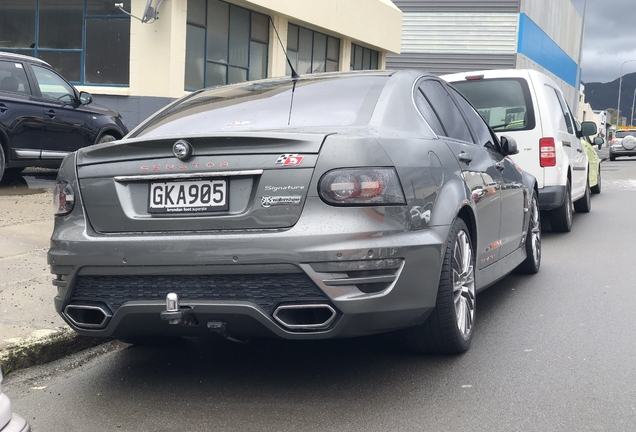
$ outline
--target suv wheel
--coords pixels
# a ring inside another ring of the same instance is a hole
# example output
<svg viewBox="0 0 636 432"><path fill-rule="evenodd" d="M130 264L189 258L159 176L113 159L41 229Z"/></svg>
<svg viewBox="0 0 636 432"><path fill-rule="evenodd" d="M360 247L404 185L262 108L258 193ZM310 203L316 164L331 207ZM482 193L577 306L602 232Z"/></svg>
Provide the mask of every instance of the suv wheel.
<svg viewBox="0 0 636 432"><path fill-rule="evenodd" d="M3 177L5 172L6 164L4 153L4 148L2 144L0 144L0 181Z"/></svg>
<svg viewBox="0 0 636 432"><path fill-rule="evenodd" d="M591 208L591 193L589 185L589 178L586 183L586 188L584 196L575 202L574 203L574 207L577 213L585 213L590 212Z"/></svg>
<svg viewBox="0 0 636 432"><path fill-rule="evenodd" d="M553 231L558 232L571 232L573 207L571 199L570 182L568 179L566 186L566 195L563 204L558 208L550 211L550 223Z"/></svg>

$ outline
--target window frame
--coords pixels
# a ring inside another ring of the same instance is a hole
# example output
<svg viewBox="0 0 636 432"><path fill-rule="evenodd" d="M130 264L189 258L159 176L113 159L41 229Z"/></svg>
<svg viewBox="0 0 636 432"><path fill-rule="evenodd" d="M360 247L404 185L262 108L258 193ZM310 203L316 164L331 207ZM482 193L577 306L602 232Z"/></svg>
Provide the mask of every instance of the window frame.
<svg viewBox="0 0 636 432"><path fill-rule="evenodd" d="M311 32L310 74L316 73L335 72L340 70L340 57L342 45L341 39L321 32L315 31L293 23L288 23L288 36L286 50L289 60L293 65L296 72L300 74L304 74L299 70L298 61L299 57L301 40L301 31L306 31ZM317 61L314 57L316 39L316 35L325 36L325 55L323 59L319 59L324 63L324 70L315 72L314 69ZM335 57L330 57L329 50L330 41L336 41L338 45L337 48L337 54ZM295 27L297 32L295 37L296 45L294 48L289 46L291 27ZM330 62L336 65L336 70L328 70L328 66ZM288 63L286 66L286 76L291 76L291 71ZM337 60L334 59L336 56Z"/></svg>
<svg viewBox="0 0 636 432"><path fill-rule="evenodd" d="M379 70L379 66L380 52L363 46L352 43L351 48L350 69L351 71L362 70ZM355 63L357 58L357 52L356 48L360 48L362 51L362 59L361 57L362 68L359 69L355 67ZM369 68L365 68L364 65L366 55L371 56ZM374 53L375 55L375 68L373 67L374 59Z"/></svg>
<svg viewBox="0 0 636 432"><path fill-rule="evenodd" d="M226 85L235 82L230 80L231 72L231 68L239 69L245 72L246 80L236 82L243 82L252 81L249 76L255 67L251 64L252 58L252 43L264 44L266 53L264 65L258 65L258 68L264 66L265 76L255 79L263 79L268 77L269 62L270 28L270 16L250 9L227 2L223 0L204 0L205 6L205 26L200 23L191 21L186 17L186 32L190 26L203 30L203 87L199 88L188 87L184 78L184 91L195 91L215 85ZM221 3L226 4L228 8L227 17L227 45L225 53L226 61L212 59L208 58L209 22L208 24L210 1L215 1ZM248 29L247 60L247 67L231 62L232 30L232 12L233 8L237 8L248 13ZM263 16L267 22L267 41L256 40L253 29L253 15ZM208 83L208 68L210 64L225 67L225 83L221 84L214 84ZM187 57L188 48L186 44L186 55Z"/></svg>
<svg viewBox="0 0 636 432"><path fill-rule="evenodd" d="M81 48L44 48L40 47L40 8L45 0L35 0L34 21L34 41L33 46L28 48L22 47L0 47L0 50L40 58L40 53L79 53L79 80L67 80L74 85L87 85L99 87L130 87L130 60L128 60L127 70L128 72L125 83L106 83L86 82L86 61L87 39L87 22L91 20L101 19L102 20L127 20L129 23L131 19L129 15L123 13L119 14L102 14L88 13L88 0L82 0L82 23ZM130 59L130 44L129 44L126 58ZM130 28L128 32L130 38Z"/></svg>

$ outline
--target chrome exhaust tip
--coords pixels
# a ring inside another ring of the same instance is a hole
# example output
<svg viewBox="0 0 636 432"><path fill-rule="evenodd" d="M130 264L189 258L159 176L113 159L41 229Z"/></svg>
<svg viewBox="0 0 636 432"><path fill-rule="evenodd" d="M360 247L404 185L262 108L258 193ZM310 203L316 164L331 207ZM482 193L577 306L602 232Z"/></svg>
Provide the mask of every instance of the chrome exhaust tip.
<svg viewBox="0 0 636 432"><path fill-rule="evenodd" d="M105 328L107 324L112 317L112 314L108 308L104 305L68 304L64 310L64 314L72 324L79 328L94 329L101 329Z"/></svg>
<svg viewBox="0 0 636 432"><path fill-rule="evenodd" d="M285 327L291 330L318 330L326 328L331 324L337 315L335 309L329 305L325 304L297 304L293 305L281 305L274 311L273 316L275 320Z"/></svg>

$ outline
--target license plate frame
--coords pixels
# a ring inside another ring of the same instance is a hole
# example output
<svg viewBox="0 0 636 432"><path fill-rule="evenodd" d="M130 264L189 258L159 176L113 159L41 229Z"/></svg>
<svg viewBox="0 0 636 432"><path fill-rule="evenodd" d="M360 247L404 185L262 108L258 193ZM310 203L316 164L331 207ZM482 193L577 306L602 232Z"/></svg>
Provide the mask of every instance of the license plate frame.
<svg viewBox="0 0 636 432"><path fill-rule="evenodd" d="M198 179L150 181L148 185L148 191L147 210L149 214L205 214L222 212L229 210L229 179L225 178L196 178Z"/></svg>

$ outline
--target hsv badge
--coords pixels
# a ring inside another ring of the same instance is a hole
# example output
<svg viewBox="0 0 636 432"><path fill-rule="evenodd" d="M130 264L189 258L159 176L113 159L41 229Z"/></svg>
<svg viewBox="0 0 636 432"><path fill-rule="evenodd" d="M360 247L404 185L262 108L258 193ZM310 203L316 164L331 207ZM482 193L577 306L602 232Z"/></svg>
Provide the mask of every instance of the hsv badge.
<svg viewBox="0 0 636 432"><path fill-rule="evenodd" d="M297 154L281 154L276 162L276 164L277 164L285 166L299 166L304 158L304 156L301 156Z"/></svg>

